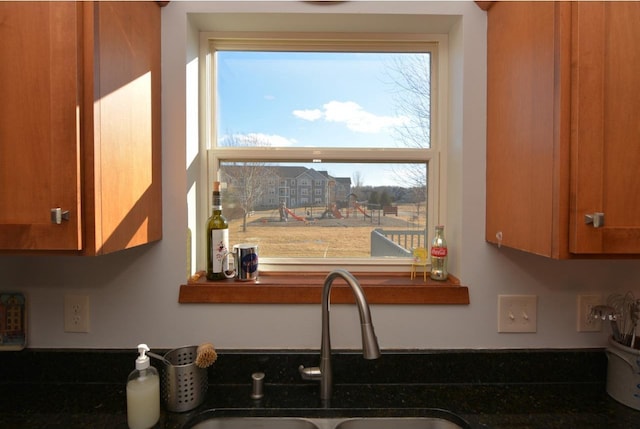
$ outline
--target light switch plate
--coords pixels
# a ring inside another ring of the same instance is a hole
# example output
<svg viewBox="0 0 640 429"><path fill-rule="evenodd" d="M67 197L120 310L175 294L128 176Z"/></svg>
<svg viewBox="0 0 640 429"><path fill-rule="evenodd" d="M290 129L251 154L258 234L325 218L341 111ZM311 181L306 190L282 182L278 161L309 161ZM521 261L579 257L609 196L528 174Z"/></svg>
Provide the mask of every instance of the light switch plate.
<svg viewBox="0 0 640 429"><path fill-rule="evenodd" d="M537 295L498 295L498 332L503 333L533 333L537 332Z"/></svg>

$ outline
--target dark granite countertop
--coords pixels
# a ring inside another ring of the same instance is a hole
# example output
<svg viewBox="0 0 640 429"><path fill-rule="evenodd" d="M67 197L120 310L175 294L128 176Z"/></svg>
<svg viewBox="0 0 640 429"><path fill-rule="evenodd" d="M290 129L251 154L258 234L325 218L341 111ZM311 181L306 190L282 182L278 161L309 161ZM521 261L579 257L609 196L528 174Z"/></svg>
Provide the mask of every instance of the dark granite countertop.
<svg viewBox="0 0 640 429"><path fill-rule="evenodd" d="M466 419L473 428L528 428L535 429L600 428L619 429L640 428L640 413L613 400L605 391L606 357L603 350L586 350L450 351L383 352L381 359L366 362L357 353L339 352L334 354L334 394L330 404L322 404L318 398L319 388L317 382L301 382L297 373L298 364L315 365L318 359L318 352L257 352L223 351L209 371L209 386L205 401L196 409L183 413L163 412L157 429L180 429L190 420L206 416L281 416L322 418L368 416L429 416L437 409L448 410ZM127 428L125 383L136 355L135 351L109 350L29 350L0 354L0 428ZM251 374L256 371L265 372L264 398L258 401L250 398Z"/></svg>

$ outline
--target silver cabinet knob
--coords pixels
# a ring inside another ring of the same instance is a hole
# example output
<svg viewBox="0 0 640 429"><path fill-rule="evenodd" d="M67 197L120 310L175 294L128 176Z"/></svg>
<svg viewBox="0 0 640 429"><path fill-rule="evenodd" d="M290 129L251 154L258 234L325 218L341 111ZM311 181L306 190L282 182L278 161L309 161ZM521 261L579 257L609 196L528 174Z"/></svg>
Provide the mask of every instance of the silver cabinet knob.
<svg viewBox="0 0 640 429"><path fill-rule="evenodd" d="M62 209L58 207L59 208L52 208L51 211L51 222L57 224L61 224L63 220L65 221L69 221L70 215L68 210L63 211Z"/></svg>
<svg viewBox="0 0 640 429"><path fill-rule="evenodd" d="M585 224L592 224L594 228L604 227L604 213L598 212L596 212L592 214L586 214L585 217Z"/></svg>

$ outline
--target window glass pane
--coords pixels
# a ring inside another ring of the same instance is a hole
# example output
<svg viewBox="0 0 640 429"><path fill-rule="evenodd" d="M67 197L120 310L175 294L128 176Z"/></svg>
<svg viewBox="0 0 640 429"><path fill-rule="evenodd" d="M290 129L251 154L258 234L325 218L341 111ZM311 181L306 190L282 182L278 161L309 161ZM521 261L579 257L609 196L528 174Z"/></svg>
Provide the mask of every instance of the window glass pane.
<svg viewBox="0 0 640 429"><path fill-rule="evenodd" d="M427 246L428 163L431 158L431 53L426 49L420 53L400 42L398 51L404 47L412 52L375 52L318 52L311 46L303 52L286 52L255 46L256 50L214 50L215 82L213 86L214 120L212 139L214 172L223 184L223 211L230 222L230 243L252 242L259 244L261 258L298 259L354 259L410 257L413 249Z"/></svg>
<svg viewBox="0 0 640 429"><path fill-rule="evenodd" d="M224 161L220 167L220 177L223 184L223 211L230 224L229 236L231 244L250 242L259 244L261 258L337 258L408 257L413 248L426 246L427 200L426 189L427 163L298 163L236 162Z"/></svg>
<svg viewBox="0 0 640 429"><path fill-rule="evenodd" d="M250 146L302 148L307 147L393 148L430 148L431 94L431 53L310 52L218 51L215 53L216 73L216 144L223 147Z"/></svg>

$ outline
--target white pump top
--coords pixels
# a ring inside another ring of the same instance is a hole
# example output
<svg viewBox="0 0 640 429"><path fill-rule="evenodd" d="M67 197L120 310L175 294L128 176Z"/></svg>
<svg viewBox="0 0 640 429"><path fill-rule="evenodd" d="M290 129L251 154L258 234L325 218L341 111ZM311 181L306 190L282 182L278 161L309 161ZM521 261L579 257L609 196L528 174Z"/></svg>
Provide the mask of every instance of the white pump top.
<svg viewBox="0 0 640 429"><path fill-rule="evenodd" d="M136 360L136 369L139 370L145 369L149 367L150 365L150 360L148 356L146 356L146 352L150 351L149 347L145 344L139 344L138 347L139 356Z"/></svg>

